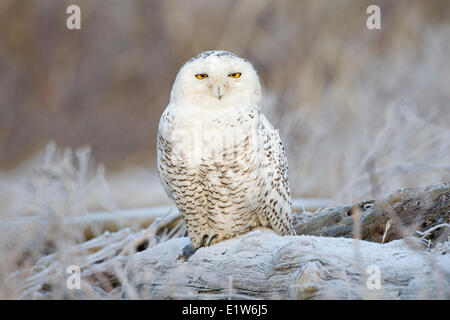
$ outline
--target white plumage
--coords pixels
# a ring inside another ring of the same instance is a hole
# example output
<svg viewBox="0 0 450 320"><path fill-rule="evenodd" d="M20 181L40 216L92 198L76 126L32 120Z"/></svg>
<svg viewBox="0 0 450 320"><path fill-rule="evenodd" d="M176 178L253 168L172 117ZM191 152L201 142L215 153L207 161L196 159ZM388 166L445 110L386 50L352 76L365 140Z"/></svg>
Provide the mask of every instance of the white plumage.
<svg viewBox="0 0 450 320"><path fill-rule="evenodd" d="M207 51L190 60L180 69L173 86L169 104L160 119L157 144L159 174L163 185L169 196L175 203L186 223L193 250L249 231L260 226L271 228L281 235L294 234L291 223L291 199L288 181L286 155L278 133L261 112L261 86L257 74L249 62L226 51Z"/></svg>

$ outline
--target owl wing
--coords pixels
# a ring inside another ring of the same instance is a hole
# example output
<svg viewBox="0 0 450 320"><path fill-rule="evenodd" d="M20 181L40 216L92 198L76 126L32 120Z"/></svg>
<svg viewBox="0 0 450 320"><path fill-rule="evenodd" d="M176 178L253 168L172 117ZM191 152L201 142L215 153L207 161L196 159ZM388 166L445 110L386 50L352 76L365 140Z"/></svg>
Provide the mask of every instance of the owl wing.
<svg viewBox="0 0 450 320"><path fill-rule="evenodd" d="M270 224L270 227L282 235L295 235L292 225L292 204L288 178L288 165L285 151L279 135L279 131L274 128L263 114L259 114L257 133L258 131L259 155L261 160L260 169L260 175L265 182L264 199L261 210L259 210L260 220Z"/></svg>
<svg viewBox="0 0 450 320"><path fill-rule="evenodd" d="M157 145L157 168L159 176L162 186L169 198L173 201L175 200L173 196L173 191L170 186L171 181L170 176L174 174L174 170L175 164L173 163L173 159L172 155L173 147L169 139L170 135L171 134L167 133L174 129L172 125L173 119L168 110L166 109L161 116L158 128Z"/></svg>
<svg viewBox="0 0 450 320"><path fill-rule="evenodd" d="M165 166L163 158L165 141L160 132L158 130L157 145L157 167L159 175L160 180L163 187L163 188L168 196L172 201L174 200L170 189L165 178L166 172Z"/></svg>
<svg viewBox="0 0 450 320"><path fill-rule="evenodd" d="M166 110L163 114L161 118L158 130L157 147L157 161L159 177L163 187L169 197L176 205L181 215L185 221L192 243L195 248L199 247L202 239L203 233L207 224L207 216L206 212L207 202L202 190L203 186L198 180L196 170L187 168L184 160L175 149L175 144L178 142L177 137L174 142L173 129L174 131L174 119L170 112Z"/></svg>

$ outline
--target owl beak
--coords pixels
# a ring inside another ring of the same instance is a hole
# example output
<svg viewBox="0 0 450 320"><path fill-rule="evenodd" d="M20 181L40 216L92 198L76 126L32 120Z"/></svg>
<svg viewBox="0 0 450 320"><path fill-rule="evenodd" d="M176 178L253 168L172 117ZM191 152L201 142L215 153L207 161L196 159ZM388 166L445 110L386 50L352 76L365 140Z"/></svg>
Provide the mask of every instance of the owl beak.
<svg viewBox="0 0 450 320"><path fill-rule="evenodd" d="M223 94L223 90L221 85L217 85L215 88L215 93L219 100L222 98Z"/></svg>

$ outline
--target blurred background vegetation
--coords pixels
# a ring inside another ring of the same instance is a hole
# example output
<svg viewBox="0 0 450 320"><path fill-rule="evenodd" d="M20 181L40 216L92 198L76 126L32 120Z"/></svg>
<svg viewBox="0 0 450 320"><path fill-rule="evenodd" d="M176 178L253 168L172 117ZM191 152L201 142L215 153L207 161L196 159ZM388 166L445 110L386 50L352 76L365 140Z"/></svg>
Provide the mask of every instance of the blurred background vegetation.
<svg viewBox="0 0 450 320"><path fill-rule="evenodd" d="M280 130L289 158L291 186L294 197L324 197L344 201L378 196L395 188L444 181L450 178L450 1L436 1L270 0L221 1L217 0L162 1L112 0L80 1L35 0L31 1L0 0L0 189L0 208L6 211L19 197L27 197L26 181L35 162L42 159L42 151L49 141L55 141L58 150L88 146L92 148L91 168L104 163L112 200L118 207L134 207L168 202L155 174L157 121L168 102L170 90L178 70L185 61L203 51L217 49L231 51L252 61L259 73L264 87L264 109L270 121ZM71 3L81 6L81 30L67 30L66 25L66 9ZM372 3L381 7L382 30L366 29L367 8ZM99 207L94 199L91 208Z"/></svg>

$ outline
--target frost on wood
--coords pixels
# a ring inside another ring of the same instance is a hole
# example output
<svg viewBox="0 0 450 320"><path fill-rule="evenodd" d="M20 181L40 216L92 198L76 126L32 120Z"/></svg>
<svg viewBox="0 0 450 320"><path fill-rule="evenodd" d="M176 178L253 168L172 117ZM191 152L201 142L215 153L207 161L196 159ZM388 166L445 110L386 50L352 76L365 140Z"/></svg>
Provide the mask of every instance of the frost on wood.
<svg viewBox="0 0 450 320"><path fill-rule="evenodd" d="M340 206L322 209L312 214L297 214L294 218L294 224L297 234L318 235L332 237L342 237L353 238L354 216L357 215L360 222L360 239L381 243L414 235L418 229L424 231L429 230L439 225L450 223L449 215L450 207L450 186L448 182L429 186L423 188L419 187L400 189L384 199L377 201L364 201L352 206ZM428 240L441 242L448 238L448 228L441 229L437 228L430 234Z"/></svg>
<svg viewBox="0 0 450 320"><path fill-rule="evenodd" d="M292 236L282 237L264 229L251 232L239 238L227 240L210 247L200 249L186 262L178 258L183 248L188 242L188 238L173 239L134 255L129 261L126 268L128 287L134 289L139 297L144 299L187 298L223 299L228 297L233 298L305 299L312 298L382 298L386 299L433 298L450 299L450 258L448 241L429 251L420 250L403 239L381 244L359 240L310 236ZM375 277L379 269L379 290ZM128 297L128 289L124 287L124 296Z"/></svg>

